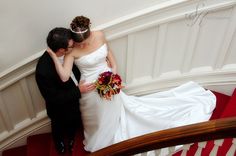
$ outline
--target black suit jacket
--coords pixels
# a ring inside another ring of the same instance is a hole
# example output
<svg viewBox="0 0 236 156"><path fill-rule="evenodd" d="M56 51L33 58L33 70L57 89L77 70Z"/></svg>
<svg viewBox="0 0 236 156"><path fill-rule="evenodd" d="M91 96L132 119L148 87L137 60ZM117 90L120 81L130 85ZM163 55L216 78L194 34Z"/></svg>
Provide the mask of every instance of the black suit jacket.
<svg viewBox="0 0 236 156"><path fill-rule="evenodd" d="M50 118L56 120L61 120L59 121L65 120L65 121L69 120L73 120L79 116L80 116L79 109L79 99L81 96L79 89L75 84L71 78L66 82L61 81L60 77L59 76L56 71L54 63L52 59L46 51L40 58L37 64L36 69L36 74L35 72L36 80L37 84L40 91L45 100L47 113ZM78 82L79 82L80 76L80 72L78 68L74 65L73 68L73 72Z"/></svg>

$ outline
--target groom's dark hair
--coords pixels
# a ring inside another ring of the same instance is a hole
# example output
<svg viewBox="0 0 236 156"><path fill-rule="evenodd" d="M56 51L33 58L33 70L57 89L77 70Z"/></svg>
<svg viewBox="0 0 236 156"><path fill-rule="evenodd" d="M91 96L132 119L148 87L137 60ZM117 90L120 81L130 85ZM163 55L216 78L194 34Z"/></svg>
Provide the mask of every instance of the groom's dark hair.
<svg viewBox="0 0 236 156"><path fill-rule="evenodd" d="M52 29L49 33L47 37L47 44L50 49L55 52L57 52L60 48L67 49L68 45L68 42L71 38L72 40L72 37L70 29L59 27Z"/></svg>

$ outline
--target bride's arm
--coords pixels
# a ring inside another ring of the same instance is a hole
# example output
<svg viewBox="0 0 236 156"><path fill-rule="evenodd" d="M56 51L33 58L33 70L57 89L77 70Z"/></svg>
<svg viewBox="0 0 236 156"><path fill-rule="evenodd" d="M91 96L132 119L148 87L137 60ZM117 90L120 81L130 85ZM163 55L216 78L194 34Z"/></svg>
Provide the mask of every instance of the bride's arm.
<svg viewBox="0 0 236 156"><path fill-rule="evenodd" d="M112 71L115 75L117 72L117 66L115 58L112 52L109 48L108 46L108 53L107 57L111 66L112 70Z"/></svg>
<svg viewBox="0 0 236 156"><path fill-rule="evenodd" d="M101 32L101 36L104 43L106 43L108 49L108 53L107 58L111 67L113 73L116 74L117 74L117 64L115 58L115 57L112 52L112 51L109 46L106 39L105 38L105 34L104 36L103 32Z"/></svg>
<svg viewBox="0 0 236 156"><path fill-rule="evenodd" d="M68 81L70 77L72 70L74 59L73 55L70 53L66 55L65 55L63 64L62 65L54 52L53 52L49 49L47 49L47 50L49 54L52 58L54 62L56 70L61 80L64 82Z"/></svg>

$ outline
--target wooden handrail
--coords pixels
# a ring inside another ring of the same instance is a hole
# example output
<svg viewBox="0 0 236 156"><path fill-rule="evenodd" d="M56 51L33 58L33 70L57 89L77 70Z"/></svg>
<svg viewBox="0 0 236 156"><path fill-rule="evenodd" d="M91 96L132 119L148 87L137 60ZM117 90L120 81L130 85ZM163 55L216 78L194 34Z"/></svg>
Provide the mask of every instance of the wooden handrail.
<svg viewBox="0 0 236 156"><path fill-rule="evenodd" d="M121 156L136 154L145 152L162 148L191 143L219 139L227 138L236 137L236 117L229 118L219 119L200 123L184 126L173 128L152 133L130 139L110 146L97 151L90 154L90 156L118 156L123 155Z"/></svg>

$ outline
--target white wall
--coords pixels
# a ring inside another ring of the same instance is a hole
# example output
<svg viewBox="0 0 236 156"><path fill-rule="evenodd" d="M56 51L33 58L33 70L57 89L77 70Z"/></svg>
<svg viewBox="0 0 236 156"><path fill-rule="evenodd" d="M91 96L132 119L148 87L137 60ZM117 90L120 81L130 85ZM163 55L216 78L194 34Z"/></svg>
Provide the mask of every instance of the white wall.
<svg viewBox="0 0 236 156"><path fill-rule="evenodd" d="M97 0L72 0L68 1L62 0L19 0L21 1L13 0L1 0L0 3L0 67L0 73L8 68L30 56L46 48L45 39L49 31L53 28L59 26L68 27L70 22L75 16L80 15L84 15L90 17L94 26L102 24L110 21L122 16L135 12L139 10L167 0Z"/></svg>

